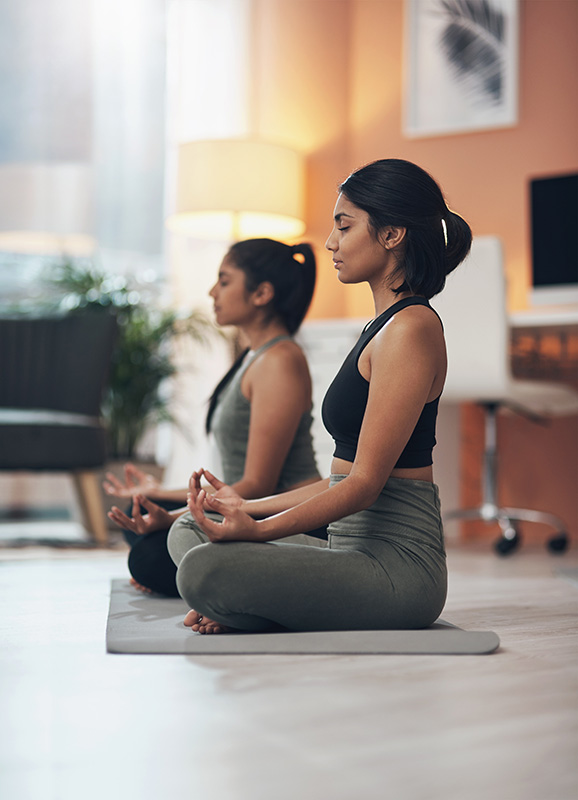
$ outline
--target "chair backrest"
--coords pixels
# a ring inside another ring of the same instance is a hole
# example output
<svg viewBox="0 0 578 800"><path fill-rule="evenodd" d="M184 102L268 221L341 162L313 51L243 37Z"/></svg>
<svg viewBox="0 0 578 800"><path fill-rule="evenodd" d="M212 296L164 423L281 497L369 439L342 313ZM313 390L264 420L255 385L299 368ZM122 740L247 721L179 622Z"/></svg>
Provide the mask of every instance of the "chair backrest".
<svg viewBox="0 0 578 800"><path fill-rule="evenodd" d="M93 469L105 463L106 455L105 431L100 419L100 404L107 379L116 331L116 319L105 313L85 313L61 318L0 318L0 470L55 470L60 471Z"/></svg>
<svg viewBox="0 0 578 800"><path fill-rule="evenodd" d="M443 321L448 353L448 372L442 400L450 402L498 400L505 396L509 380L509 332L507 314L506 286L501 243L496 237L484 236L474 238L471 251L466 260L448 277L446 286L440 295L433 298L431 302Z"/></svg>
<svg viewBox="0 0 578 800"><path fill-rule="evenodd" d="M54 410L99 417L103 391L106 384L116 331L115 318L105 313L86 313L63 317L45 318L0 318L0 408Z"/></svg>

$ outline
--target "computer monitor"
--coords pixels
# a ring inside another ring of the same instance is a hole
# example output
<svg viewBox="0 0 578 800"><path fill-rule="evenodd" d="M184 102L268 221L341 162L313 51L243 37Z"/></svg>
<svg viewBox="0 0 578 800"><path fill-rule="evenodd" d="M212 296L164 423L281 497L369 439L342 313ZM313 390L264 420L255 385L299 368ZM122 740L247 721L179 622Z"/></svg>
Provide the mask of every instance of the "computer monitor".
<svg viewBox="0 0 578 800"><path fill-rule="evenodd" d="M532 262L532 281L531 300L532 304L561 304L578 303L578 173L538 178L530 180L531 206Z"/></svg>

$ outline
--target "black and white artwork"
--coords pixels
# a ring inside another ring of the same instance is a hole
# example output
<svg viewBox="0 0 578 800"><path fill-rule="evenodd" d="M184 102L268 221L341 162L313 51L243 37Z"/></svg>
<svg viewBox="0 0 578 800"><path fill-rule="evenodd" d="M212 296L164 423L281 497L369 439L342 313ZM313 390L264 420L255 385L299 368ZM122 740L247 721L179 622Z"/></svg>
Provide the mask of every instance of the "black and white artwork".
<svg viewBox="0 0 578 800"><path fill-rule="evenodd" d="M518 0L406 0L406 90L405 133L411 137L431 136L511 126L517 123L518 21Z"/></svg>

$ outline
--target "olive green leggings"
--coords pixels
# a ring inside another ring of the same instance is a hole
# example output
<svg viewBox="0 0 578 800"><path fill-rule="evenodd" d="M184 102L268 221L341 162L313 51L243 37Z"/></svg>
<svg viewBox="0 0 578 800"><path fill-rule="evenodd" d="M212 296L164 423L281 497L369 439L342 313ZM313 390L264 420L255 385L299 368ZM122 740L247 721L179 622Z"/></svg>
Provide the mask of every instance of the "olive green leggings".
<svg viewBox="0 0 578 800"><path fill-rule="evenodd" d="M209 618L236 629L253 632L284 629L297 631L363 629L411 629L427 627L437 619L445 602L447 586L446 563L437 487L429 482L391 478L376 501L370 508L330 524L328 543L306 536L266 543L240 542L211 543L190 517L182 517L172 526L168 540L169 553L177 565L177 584L180 594L190 607ZM345 476L332 476L333 485Z"/></svg>

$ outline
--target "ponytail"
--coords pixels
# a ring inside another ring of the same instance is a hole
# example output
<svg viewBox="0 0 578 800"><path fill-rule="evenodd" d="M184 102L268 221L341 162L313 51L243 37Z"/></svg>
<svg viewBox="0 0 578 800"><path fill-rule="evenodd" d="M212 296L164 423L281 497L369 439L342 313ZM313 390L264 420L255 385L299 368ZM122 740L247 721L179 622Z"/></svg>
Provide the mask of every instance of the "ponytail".
<svg viewBox="0 0 578 800"><path fill-rule="evenodd" d="M277 303L273 301L276 309L291 334L296 333L304 319L312 299L316 281L316 261L312 247L307 243L302 243L291 246L291 255L294 265L295 272L298 278L295 282L294 291L278 297L276 292Z"/></svg>

